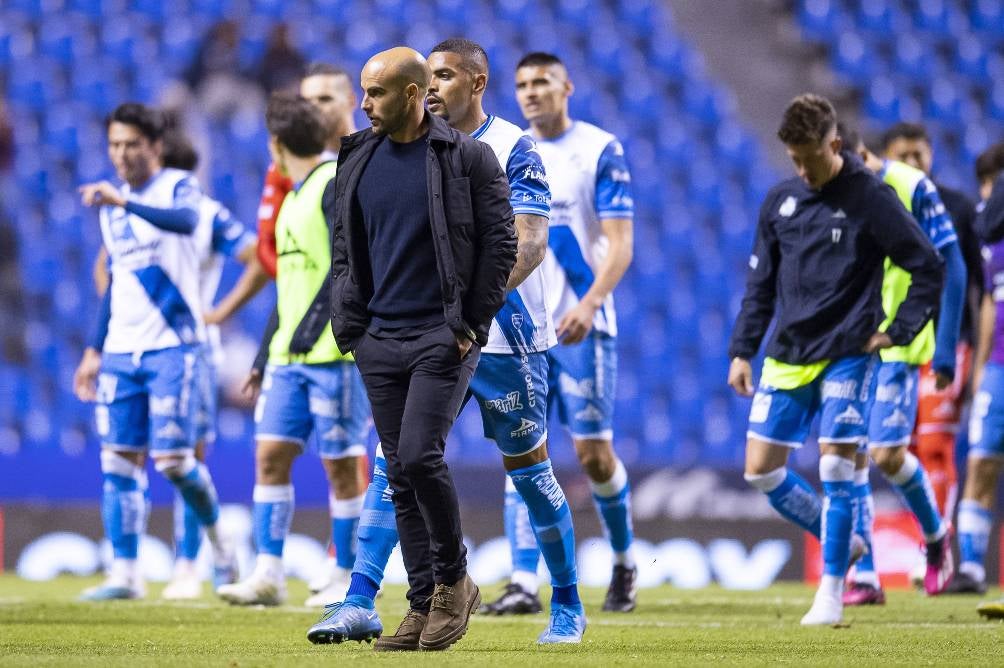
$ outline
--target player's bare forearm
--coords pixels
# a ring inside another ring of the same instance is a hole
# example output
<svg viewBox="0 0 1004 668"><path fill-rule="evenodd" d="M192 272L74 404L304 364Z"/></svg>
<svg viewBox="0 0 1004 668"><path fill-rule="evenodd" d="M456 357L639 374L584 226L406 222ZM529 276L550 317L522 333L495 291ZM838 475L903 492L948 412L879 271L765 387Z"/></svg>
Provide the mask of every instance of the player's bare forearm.
<svg viewBox="0 0 1004 668"><path fill-rule="evenodd" d="M517 258L506 287L508 291L516 288L538 267L545 257L548 241L548 221L546 217L530 214L516 214L515 223L517 235Z"/></svg>
<svg viewBox="0 0 1004 668"><path fill-rule="evenodd" d="M218 324L224 321L236 313L262 289L267 285L271 278L262 266L254 252L255 247L251 246L252 252L247 256L245 269L232 289L225 295L211 312L205 315L206 324Z"/></svg>
<svg viewBox="0 0 1004 668"><path fill-rule="evenodd" d="M990 356L996 322L996 306L991 294L987 292L982 299L973 368L974 391L978 389L978 383L982 375L983 370Z"/></svg>
<svg viewBox="0 0 1004 668"><path fill-rule="evenodd" d="M622 279L633 259L633 222L629 219L607 219L602 221L602 228L608 239L609 245L607 254L596 274L593 284L584 296L582 300L598 310Z"/></svg>
<svg viewBox="0 0 1004 668"><path fill-rule="evenodd" d="M102 296L108 288L110 281L107 265L108 257L105 247L101 246L95 259L92 271L92 275L98 296Z"/></svg>

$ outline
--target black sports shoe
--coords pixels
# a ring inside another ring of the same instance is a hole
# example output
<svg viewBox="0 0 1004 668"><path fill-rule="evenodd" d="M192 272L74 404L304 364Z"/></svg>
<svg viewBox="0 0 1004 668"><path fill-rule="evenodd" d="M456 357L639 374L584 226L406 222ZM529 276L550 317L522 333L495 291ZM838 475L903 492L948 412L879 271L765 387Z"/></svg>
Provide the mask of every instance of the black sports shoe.
<svg viewBox="0 0 1004 668"><path fill-rule="evenodd" d="M509 615L534 614L542 611L542 606L538 595L528 592L518 584L510 582L505 587L504 591L500 597L494 601L482 605L479 610L479 614Z"/></svg>
<svg viewBox="0 0 1004 668"><path fill-rule="evenodd" d="M961 572L956 572L949 583L943 591L944 594L975 594L982 595L986 593L987 589L987 585L985 581L977 581L968 574Z"/></svg>
<svg viewBox="0 0 1004 668"><path fill-rule="evenodd" d="M637 587L636 583L638 572L637 567L628 568L622 565L614 565L611 580L602 609L603 611L622 612L630 612L634 610L636 605Z"/></svg>

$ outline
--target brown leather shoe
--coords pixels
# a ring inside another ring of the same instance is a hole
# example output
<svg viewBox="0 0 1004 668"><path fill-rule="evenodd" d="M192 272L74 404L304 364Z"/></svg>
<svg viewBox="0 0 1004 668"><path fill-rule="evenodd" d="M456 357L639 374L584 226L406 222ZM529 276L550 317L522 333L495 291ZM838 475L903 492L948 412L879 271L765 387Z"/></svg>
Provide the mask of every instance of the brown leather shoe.
<svg viewBox="0 0 1004 668"><path fill-rule="evenodd" d="M374 651L418 651L420 638L429 618L429 614L425 612L409 609L394 635L383 635L375 642Z"/></svg>
<svg viewBox="0 0 1004 668"><path fill-rule="evenodd" d="M432 598L429 617L420 638L420 649L425 650L445 650L463 637L467 630L470 616L481 603L480 591L468 574L463 579L453 585L436 584Z"/></svg>

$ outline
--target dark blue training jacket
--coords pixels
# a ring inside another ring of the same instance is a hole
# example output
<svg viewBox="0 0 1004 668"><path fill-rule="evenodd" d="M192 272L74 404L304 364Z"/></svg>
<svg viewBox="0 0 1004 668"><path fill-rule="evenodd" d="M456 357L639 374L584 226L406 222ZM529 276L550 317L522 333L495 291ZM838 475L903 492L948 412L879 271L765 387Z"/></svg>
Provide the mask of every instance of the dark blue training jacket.
<svg viewBox="0 0 1004 668"><path fill-rule="evenodd" d="M766 351L767 355L788 364L804 364L858 354L884 318L880 293L886 256L913 275L909 291L887 332L896 346L911 342L937 310L943 284L943 260L898 198L893 189L868 170L858 158L844 152L844 165L838 175L819 190L812 190L799 178L790 178L769 191L760 212L746 291L729 346L729 357L749 359L756 354L774 316L778 321Z"/></svg>

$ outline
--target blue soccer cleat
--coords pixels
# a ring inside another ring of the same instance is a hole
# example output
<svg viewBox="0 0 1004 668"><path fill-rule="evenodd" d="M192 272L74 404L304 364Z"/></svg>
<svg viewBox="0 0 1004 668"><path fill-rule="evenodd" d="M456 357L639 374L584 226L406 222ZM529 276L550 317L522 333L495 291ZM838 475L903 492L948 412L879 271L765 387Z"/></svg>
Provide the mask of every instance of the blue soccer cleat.
<svg viewBox="0 0 1004 668"><path fill-rule="evenodd" d="M538 644L576 644L581 642L586 628L587 622L583 606L579 604L570 605L551 603L551 617L548 627L538 638Z"/></svg>
<svg viewBox="0 0 1004 668"><path fill-rule="evenodd" d="M141 583L128 583L109 577L105 582L87 589L83 591L79 598L80 601L97 601L120 600L139 599L145 597L145 589Z"/></svg>
<svg viewBox="0 0 1004 668"><path fill-rule="evenodd" d="M340 643L347 640L364 641L369 642L381 636L383 629L381 621L370 600L360 596L349 596L344 601L326 605L320 620L309 629L306 637L314 644Z"/></svg>

